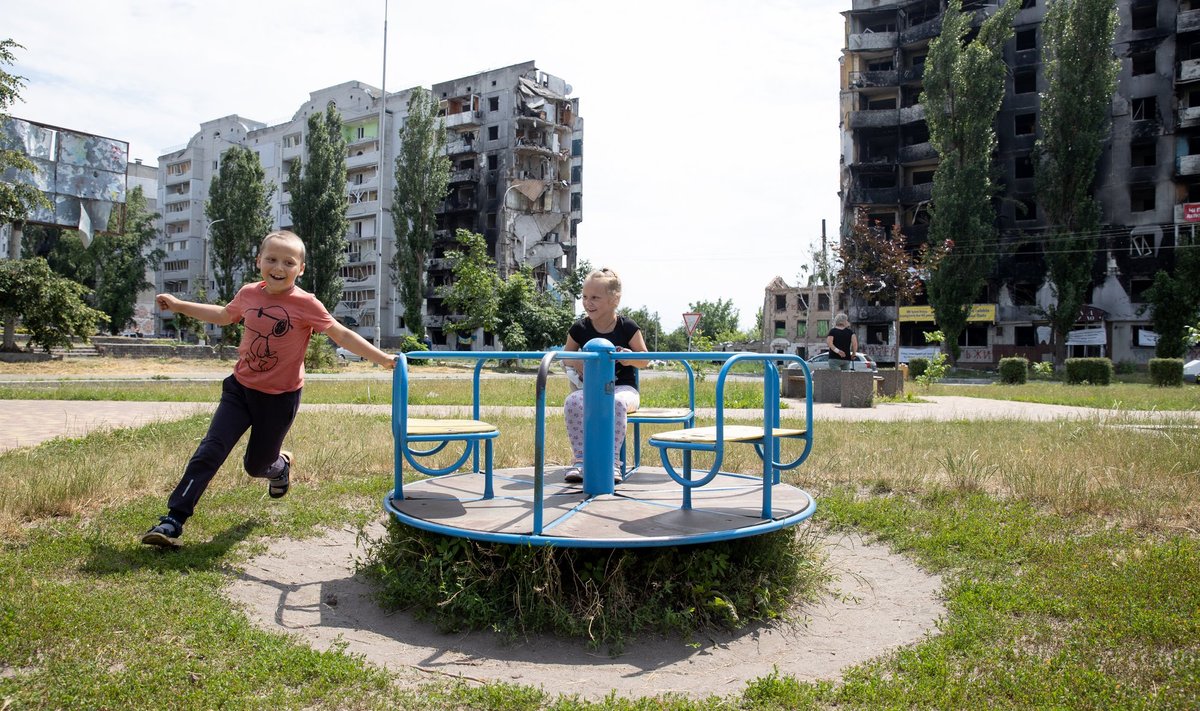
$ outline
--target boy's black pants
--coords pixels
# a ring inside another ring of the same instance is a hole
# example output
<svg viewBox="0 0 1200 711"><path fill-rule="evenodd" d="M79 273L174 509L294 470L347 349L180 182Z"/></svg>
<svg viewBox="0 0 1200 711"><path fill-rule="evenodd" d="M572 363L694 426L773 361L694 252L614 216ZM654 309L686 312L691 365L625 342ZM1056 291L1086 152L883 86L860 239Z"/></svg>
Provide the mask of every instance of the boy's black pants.
<svg viewBox="0 0 1200 711"><path fill-rule="evenodd" d="M168 500L169 514L182 524L193 514L195 506L210 482L246 430L251 429L243 464L246 472L252 477L275 478L288 471L288 465L280 455L281 446L297 414L301 399L301 390L280 394L267 394L244 386L232 374L223 381L221 397L208 431L188 463L183 477Z"/></svg>

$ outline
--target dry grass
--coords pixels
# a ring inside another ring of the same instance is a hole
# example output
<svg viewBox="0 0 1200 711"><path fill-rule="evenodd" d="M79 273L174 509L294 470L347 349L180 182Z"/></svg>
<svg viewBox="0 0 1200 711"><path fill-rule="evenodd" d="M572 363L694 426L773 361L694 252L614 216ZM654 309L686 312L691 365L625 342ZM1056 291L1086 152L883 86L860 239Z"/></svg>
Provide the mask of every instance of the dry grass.
<svg viewBox="0 0 1200 711"><path fill-rule="evenodd" d="M928 494L935 491L984 492L1002 498L1026 501L1059 515L1092 514L1125 526L1148 530L1200 530L1200 431L1187 428L1160 430L1113 427L1081 421L1039 423L1000 421L996 422L846 423L820 425L812 456L799 470L784 474L786 480L816 493L846 485L871 493ZM37 447L0 454L0 534L7 535L40 518L89 512L148 495L167 496L207 426L205 416L135 429L96 432L82 439L57 439ZM369 475L391 475L391 429L386 417L329 412L306 412L298 418L287 443L298 455L296 481L301 485ZM533 461L534 423L529 417L491 417L503 433L495 449L497 467L529 466ZM568 464L572 458L559 413L547 420L547 465ZM238 447L214 480L210 491L260 485L241 473L242 447ZM721 467L726 471L759 472L762 467L751 446L731 446ZM658 465L658 450L643 444L643 463ZM696 467L708 466L712 458L696 456ZM789 443L783 456L797 450Z"/></svg>

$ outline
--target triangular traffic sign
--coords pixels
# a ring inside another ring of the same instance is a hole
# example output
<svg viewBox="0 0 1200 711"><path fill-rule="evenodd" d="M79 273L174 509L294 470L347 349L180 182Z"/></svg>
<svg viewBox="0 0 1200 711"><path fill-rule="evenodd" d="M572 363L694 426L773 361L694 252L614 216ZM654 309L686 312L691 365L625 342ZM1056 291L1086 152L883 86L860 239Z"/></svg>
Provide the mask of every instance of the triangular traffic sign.
<svg viewBox="0 0 1200 711"><path fill-rule="evenodd" d="M699 313L689 312L682 314L684 323L688 334L691 335L695 330L702 315Z"/></svg>

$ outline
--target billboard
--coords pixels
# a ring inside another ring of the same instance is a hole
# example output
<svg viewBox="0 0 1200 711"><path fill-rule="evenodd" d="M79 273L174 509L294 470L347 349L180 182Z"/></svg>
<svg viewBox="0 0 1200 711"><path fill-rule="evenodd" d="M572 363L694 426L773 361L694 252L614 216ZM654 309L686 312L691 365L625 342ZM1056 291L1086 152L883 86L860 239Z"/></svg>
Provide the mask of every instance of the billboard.
<svg viewBox="0 0 1200 711"><path fill-rule="evenodd" d="M36 168L32 174L9 167L0 177L1 182L32 185L44 193L51 203L52 209L38 208L29 217L28 222L81 230L89 240L94 231L106 231L114 210L120 211L126 201L126 171L129 149L127 142L9 117L0 124L0 142L5 148L21 152L35 164Z"/></svg>

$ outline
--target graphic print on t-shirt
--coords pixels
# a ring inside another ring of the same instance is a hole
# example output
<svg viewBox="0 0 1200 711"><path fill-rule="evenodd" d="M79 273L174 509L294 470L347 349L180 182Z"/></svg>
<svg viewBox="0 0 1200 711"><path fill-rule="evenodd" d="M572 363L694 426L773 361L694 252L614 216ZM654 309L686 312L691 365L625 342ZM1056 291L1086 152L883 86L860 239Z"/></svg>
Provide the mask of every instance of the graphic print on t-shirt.
<svg viewBox="0 0 1200 711"><path fill-rule="evenodd" d="M293 328L287 312L282 306L268 306L246 309L244 319L245 328L254 334L249 346L245 361L250 370L258 372L268 372L279 362L271 346L271 338L281 338Z"/></svg>

